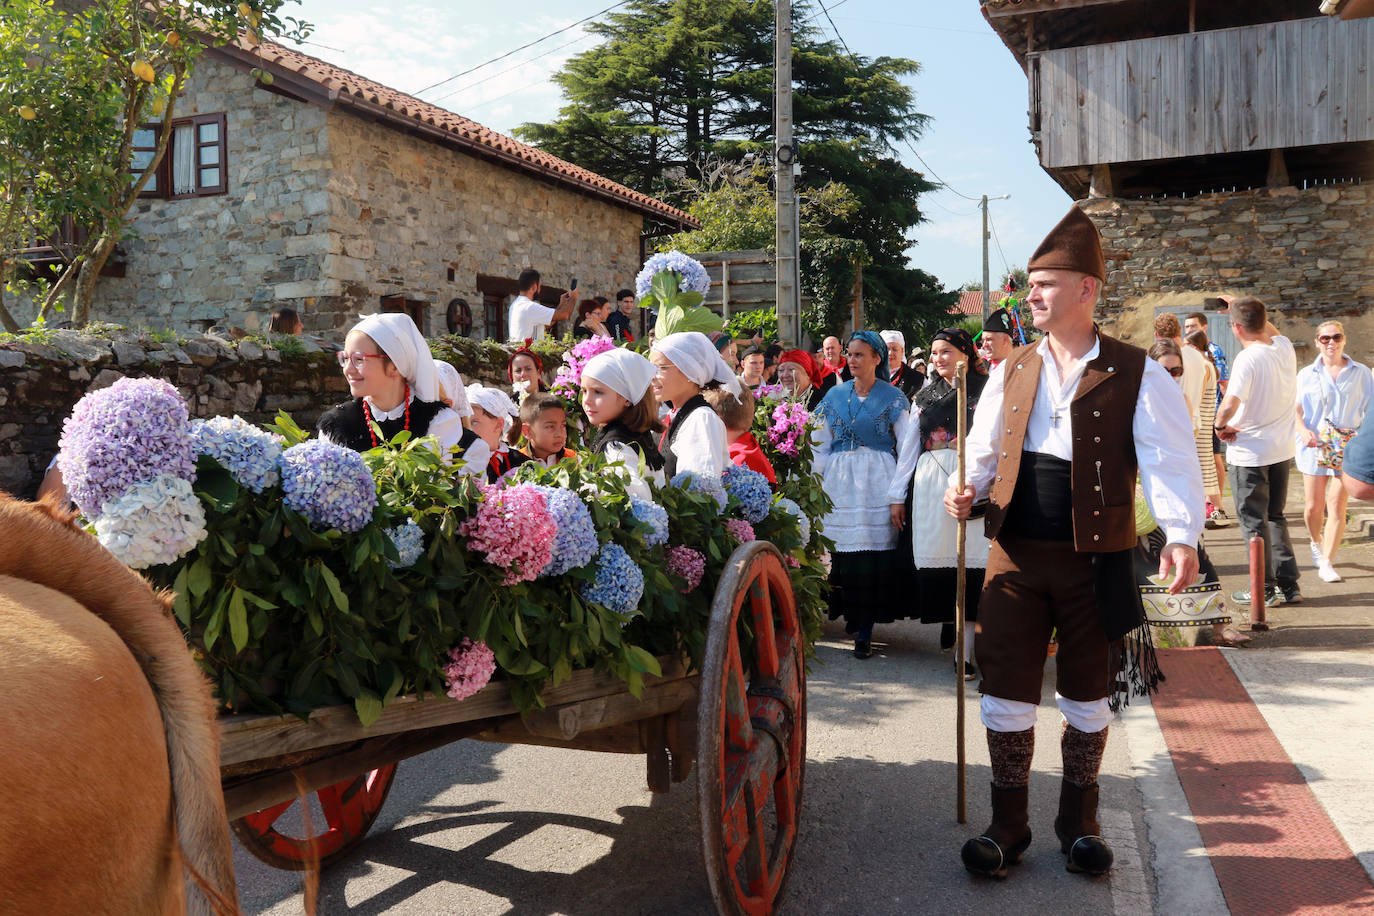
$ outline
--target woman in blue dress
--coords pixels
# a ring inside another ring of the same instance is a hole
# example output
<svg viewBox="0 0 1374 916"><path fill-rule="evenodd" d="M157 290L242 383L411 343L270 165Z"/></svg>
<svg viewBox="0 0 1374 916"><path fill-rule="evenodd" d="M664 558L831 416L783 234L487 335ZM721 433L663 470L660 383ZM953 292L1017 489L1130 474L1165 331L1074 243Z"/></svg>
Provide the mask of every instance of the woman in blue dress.
<svg viewBox="0 0 1374 916"><path fill-rule="evenodd" d="M896 554L897 530L890 524L887 491L895 471L897 450L908 429L908 399L888 381L888 348L877 332L857 330L848 341L848 365L854 377L828 392L815 411L822 423L816 435L814 471L822 476L824 489L834 507L823 521L824 532L836 545L832 556L830 618L844 617L847 631L855 636L854 654L860 658L870 658L873 623L893 620L890 585L899 567Z"/></svg>

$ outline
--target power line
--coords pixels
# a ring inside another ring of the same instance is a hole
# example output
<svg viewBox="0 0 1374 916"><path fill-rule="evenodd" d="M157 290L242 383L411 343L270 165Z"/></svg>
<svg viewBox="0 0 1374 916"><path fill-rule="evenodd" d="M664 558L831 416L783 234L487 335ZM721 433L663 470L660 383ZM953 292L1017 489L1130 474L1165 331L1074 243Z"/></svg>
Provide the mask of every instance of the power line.
<svg viewBox="0 0 1374 916"><path fill-rule="evenodd" d="M447 78L418 90L412 94L416 96L453 81L513 55L601 16L619 7L626 5L631 0L620 0L620 1L598 12L498 56Z"/></svg>
<svg viewBox="0 0 1374 916"><path fill-rule="evenodd" d="M498 72L455 89L430 101L434 103L447 99L501 76L524 67L536 61L594 36L585 33L574 39ZM529 88L536 84L530 84Z"/></svg>
<svg viewBox="0 0 1374 916"><path fill-rule="evenodd" d="M1011 269L1001 245L996 230L994 223L989 213L989 226L1000 257L1004 266L1004 270L1010 275Z"/></svg>
<svg viewBox="0 0 1374 916"><path fill-rule="evenodd" d="M833 32L846 52L857 65L858 63L857 59L846 43L823 0L816 0L830 25ZM847 0L842 0L842 2L847 2ZM837 7L841 4L837 3Z"/></svg>

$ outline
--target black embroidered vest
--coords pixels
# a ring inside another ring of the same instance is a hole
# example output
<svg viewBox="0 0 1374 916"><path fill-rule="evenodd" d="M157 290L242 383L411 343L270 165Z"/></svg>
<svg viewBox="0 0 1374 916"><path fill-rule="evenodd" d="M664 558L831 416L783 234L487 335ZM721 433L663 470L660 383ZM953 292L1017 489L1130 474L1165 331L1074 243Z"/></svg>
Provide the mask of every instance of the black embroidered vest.
<svg viewBox="0 0 1374 916"><path fill-rule="evenodd" d="M331 408L320 417L317 426L318 431L335 442L361 452L372 448L372 438L364 415L362 398L356 398ZM414 437L427 435L430 422L447 406L442 403L413 399L410 406L410 429ZM382 432L381 442L386 442L405 428L405 419L403 415L394 419L376 421ZM476 438L475 433L470 440L466 434L459 446L463 451Z"/></svg>

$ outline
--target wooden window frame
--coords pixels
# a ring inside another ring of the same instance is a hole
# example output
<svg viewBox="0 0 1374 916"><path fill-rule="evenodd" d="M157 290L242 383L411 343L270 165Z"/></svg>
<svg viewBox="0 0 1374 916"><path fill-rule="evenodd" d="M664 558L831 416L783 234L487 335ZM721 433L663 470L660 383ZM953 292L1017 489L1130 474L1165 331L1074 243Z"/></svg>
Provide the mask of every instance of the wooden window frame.
<svg viewBox="0 0 1374 916"><path fill-rule="evenodd" d="M169 123L153 122L142 124L141 128L155 131L156 142L160 140L163 131L185 126L192 127L192 140L197 150L193 169L196 187L195 191L178 194L172 191L171 163L174 157L173 143L175 139L174 132L154 176L159 187L153 191L146 190L140 194L141 198L177 200L224 195L228 192L227 118L224 112L175 119ZM201 185L201 173L203 168L219 168L220 180L217 185ZM207 124L215 124L218 128L218 139L207 143L200 142L200 127ZM202 165L200 149L211 147L218 148L218 163L211 165ZM146 150L146 146L135 149Z"/></svg>

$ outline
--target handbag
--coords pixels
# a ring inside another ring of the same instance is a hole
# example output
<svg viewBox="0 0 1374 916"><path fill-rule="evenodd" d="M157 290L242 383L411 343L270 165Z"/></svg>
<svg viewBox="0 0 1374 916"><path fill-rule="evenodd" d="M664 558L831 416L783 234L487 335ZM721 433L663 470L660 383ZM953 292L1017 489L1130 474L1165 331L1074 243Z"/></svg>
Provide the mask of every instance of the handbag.
<svg viewBox="0 0 1374 916"><path fill-rule="evenodd" d="M1320 467L1338 471L1343 467L1344 451L1357 430L1337 427L1328 419L1322 419L1317 431L1318 449L1317 463Z"/></svg>

